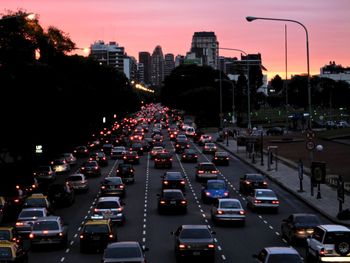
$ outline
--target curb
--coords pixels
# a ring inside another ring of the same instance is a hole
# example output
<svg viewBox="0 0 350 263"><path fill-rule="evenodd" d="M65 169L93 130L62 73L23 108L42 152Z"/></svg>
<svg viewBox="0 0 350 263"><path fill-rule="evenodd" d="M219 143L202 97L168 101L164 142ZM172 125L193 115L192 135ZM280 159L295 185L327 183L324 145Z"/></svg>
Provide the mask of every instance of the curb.
<svg viewBox="0 0 350 263"><path fill-rule="evenodd" d="M220 148L224 149L240 160L254 169L258 172L263 174L267 177L272 181L288 192L292 194L307 205L321 214L334 223L343 225L348 226L350 226L350 223L342 222L344 221L339 220L333 216L332 216L315 206L310 202L301 196L296 194L295 193L295 192L284 185L264 171L253 165L248 161L239 156L233 151L228 149L224 146L220 144L216 143Z"/></svg>

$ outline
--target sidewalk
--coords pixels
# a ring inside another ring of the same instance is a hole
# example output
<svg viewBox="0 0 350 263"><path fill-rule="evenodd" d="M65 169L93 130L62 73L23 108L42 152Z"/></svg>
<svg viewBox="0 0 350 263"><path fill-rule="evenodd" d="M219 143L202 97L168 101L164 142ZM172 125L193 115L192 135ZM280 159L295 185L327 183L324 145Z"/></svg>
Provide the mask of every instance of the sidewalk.
<svg viewBox="0 0 350 263"><path fill-rule="evenodd" d="M317 187L314 188L314 195L311 197L311 186L310 177L304 172L302 183L304 192L299 192L300 186L300 182L298 174L297 166L294 162L294 169L290 160L283 160L281 159L277 161L277 171L274 169L276 165L274 161L269 170L268 169L267 155L264 153L263 164L261 166L261 159L258 154L255 158L255 164L246 152L245 147L239 147L238 152L236 140L229 139L227 147L227 141L221 142L217 142L218 146L229 152L245 163L257 170L258 172L263 174L286 190L291 193L304 202L315 209L329 219L335 223L350 226L350 220L338 220L336 217L339 211L339 202L337 198L337 189L328 185L324 184L321 185L320 190L321 199L317 199ZM343 203L343 210L350 207L350 201L349 196L345 193L345 203ZM216 134L211 134L215 140L217 136Z"/></svg>

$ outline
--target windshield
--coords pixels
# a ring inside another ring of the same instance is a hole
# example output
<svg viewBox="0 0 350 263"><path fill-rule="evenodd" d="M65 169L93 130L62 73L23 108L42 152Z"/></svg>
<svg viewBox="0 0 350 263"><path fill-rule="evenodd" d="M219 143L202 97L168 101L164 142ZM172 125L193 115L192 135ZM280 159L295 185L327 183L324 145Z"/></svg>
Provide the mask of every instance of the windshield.
<svg viewBox="0 0 350 263"><path fill-rule="evenodd" d="M58 230L59 228L58 223L55 221L41 221L39 222L35 222L34 226L33 224L33 229L34 231L49 230Z"/></svg>
<svg viewBox="0 0 350 263"><path fill-rule="evenodd" d="M220 204L220 208L235 209L240 209L241 207L240 203L235 201L222 201Z"/></svg>
<svg viewBox="0 0 350 263"><path fill-rule="evenodd" d="M208 183L207 186L208 189L221 189L226 188L225 185L225 183L221 182L210 182L212 183Z"/></svg>
<svg viewBox="0 0 350 263"><path fill-rule="evenodd" d="M10 231L5 230L1 230L0 233L0 240L10 240Z"/></svg>
<svg viewBox="0 0 350 263"><path fill-rule="evenodd" d="M97 224L95 225L86 225L84 229L84 233L109 233L109 229L107 225Z"/></svg>
<svg viewBox="0 0 350 263"><path fill-rule="evenodd" d="M0 259L5 259L12 258L12 252L10 247L0 247Z"/></svg>
<svg viewBox="0 0 350 263"><path fill-rule="evenodd" d="M142 254L140 248L136 247L121 247L117 248L109 248L105 250L104 257L107 258L135 258L142 257Z"/></svg>
<svg viewBox="0 0 350 263"><path fill-rule="evenodd" d="M179 237L185 239L191 239L202 238L206 239L211 238L211 234L210 234L209 230L205 229L183 229L181 232Z"/></svg>
<svg viewBox="0 0 350 263"><path fill-rule="evenodd" d="M270 191L256 191L256 197L271 197L276 198L276 196L274 192Z"/></svg>

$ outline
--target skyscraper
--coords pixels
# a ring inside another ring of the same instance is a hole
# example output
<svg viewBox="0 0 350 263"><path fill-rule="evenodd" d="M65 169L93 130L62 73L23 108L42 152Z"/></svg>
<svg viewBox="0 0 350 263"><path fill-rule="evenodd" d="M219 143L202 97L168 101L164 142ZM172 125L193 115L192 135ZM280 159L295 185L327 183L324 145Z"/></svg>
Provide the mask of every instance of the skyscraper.
<svg viewBox="0 0 350 263"><path fill-rule="evenodd" d="M151 61L151 81L152 85L160 87L164 78L164 58L162 50L162 49L158 44L154 50L152 54Z"/></svg>
<svg viewBox="0 0 350 263"><path fill-rule="evenodd" d="M165 77L171 74L172 71L175 67L174 55L170 53L166 54L165 53L165 58L164 73L164 77Z"/></svg>
<svg viewBox="0 0 350 263"><path fill-rule="evenodd" d="M91 56L102 64L110 66L115 68L121 71L122 72L124 71L124 67L123 62L125 56L124 47L120 47L116 42L109 42L109 44L105 44L104 41L100 40L93 43L90 47L90 56Z"/></svg>
<svg viewBox="0 0 350 263"><path fill-rule="evenodd" d="M139 52L139 63L142 63L143 65L143 79L144 83L149 84L151 83L151 56L149 52Z"/></svg>
<svg viewBox="0 0 350 263"><path fill-rule="evenodd" d="M217 40L216 36L214 32L195 32L192 39L191 50L192 53L195 53L196 57L201 59L203 65L207 65L212 67L216 69L218 68L218 50L219 44Z"/></svg>

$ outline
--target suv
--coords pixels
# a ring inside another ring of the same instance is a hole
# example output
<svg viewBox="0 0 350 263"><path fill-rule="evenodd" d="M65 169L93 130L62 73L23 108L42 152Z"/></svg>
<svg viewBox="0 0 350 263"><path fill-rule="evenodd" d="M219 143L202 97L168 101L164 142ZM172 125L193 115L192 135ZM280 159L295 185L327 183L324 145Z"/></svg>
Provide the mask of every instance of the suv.
<svg viewBox="0 0 350 263"><path fill-rule="evenodd" d="M309 261L312 258L316 259L317 262L321 261L344 262L350 262L350 228L341 225L331 224L327 225L320 225L315 228L313 233L311 237L307 239L307 243L306 256Z"/></svg>
<svg viewBox="0 0 350 263"><path fill-rule="evenodd" d="M161 153L156 154L154 161L154 168L165 167L172 168L172 155L169 153L165 152L161 152Z"/></svg>
<svg viewBox="0 0 350 263"><path fill-rule="evenodd" d="M125 220L125 216L123 212L124 208L124 204L121 200L120 197L100 197L97 202L94 212L97 215L103 216L104 218L109 219L114 223L114 222L124 224L126 219Z"/></svg>
<svg viewBox="0 0 350 263"><path fill-rule="evenodd" d="M117 237L116 228L114 228L110 220L108 219L95 218L91 218L86 222L82 228L80 235L80 252L86 252L90 250L88 249L95 248L99 250L102 249L102 250L106 247L108 243L117 241Z"/></svg>

